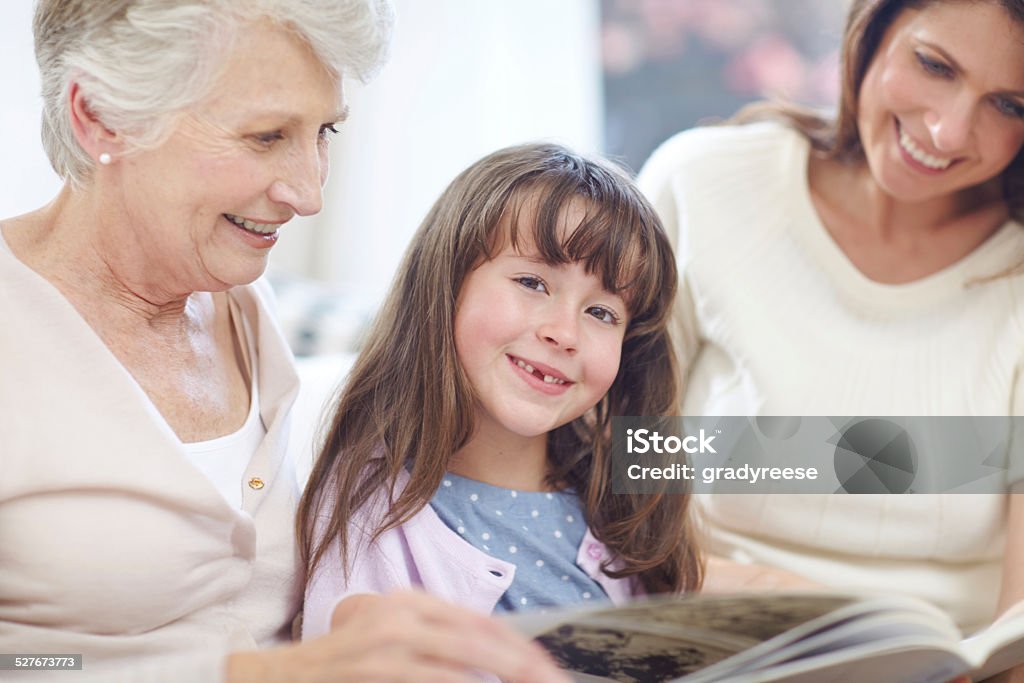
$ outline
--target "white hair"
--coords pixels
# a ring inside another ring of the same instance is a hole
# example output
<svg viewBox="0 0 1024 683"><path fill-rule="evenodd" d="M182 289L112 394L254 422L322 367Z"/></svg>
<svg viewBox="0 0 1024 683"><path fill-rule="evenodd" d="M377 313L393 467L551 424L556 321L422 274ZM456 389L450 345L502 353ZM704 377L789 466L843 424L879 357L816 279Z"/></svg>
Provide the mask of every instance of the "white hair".
<svg viewBox="0 0 1024 683"><path fill-rule="evenodd" d="M384 62L394 18L390 0L39 0L35 9L34 28L36 57L40 69L44 106L42 128L43 146L57 174L74 185L80 185L91 176L95 163L78 144L70 124L69 91L72 82L77 83L92 113L109 129L118 132L132 148L145 149L158 145L169 132L175 115L198 103L210 89L239 28L256 19L268 19L288 30L308 44L325 68L338 79L351 76L366 82Z"/></svg>

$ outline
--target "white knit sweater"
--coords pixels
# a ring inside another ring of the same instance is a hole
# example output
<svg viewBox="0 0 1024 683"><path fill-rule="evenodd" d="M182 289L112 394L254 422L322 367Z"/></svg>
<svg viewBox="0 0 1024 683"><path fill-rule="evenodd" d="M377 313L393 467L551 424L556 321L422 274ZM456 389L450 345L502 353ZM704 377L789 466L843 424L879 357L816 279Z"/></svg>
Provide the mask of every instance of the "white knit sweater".
<svg viewBox="0 0 1024 683"><path fill-rule="evenodd" d="M1005 277L971 285L975 278L994 275L1024 261L1024 228L1009 222L966 258L936 274L908 284L888 285L869 280L849 261L822 224L812 204L807 180L808 142L801 134L774 123L689 130L670 139L651 157L639 180L674 238L683 282L676 312L679 350L687 375L684 415L1021 415L1024 411L1020 371L1024 354L1024 277ZM704 501L714 552L740 560L775 565L835 586L891 589L933 600L967 628L992 618L999 587L1006 504L1002 495L809 496L773 495L711 496Z"/></svg>

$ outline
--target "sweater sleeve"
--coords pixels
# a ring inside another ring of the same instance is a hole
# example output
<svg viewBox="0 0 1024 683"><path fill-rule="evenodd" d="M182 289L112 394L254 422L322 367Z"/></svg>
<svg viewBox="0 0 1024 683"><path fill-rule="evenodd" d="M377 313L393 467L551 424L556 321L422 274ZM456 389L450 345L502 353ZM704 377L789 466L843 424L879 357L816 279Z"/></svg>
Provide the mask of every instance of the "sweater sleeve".
<svg viewBox="0 0 1024 683"><path fill-rule="evenodd" d="M381 594L396 590L413 587L408 571L401 570L406 553L403 527L388 530L370 543L375 532L386 517L388 509L386 492L382 490L357 511L348 523L350 571L345 571L339 538L331 540L307 585L303 608L302 641L324 635L330 631L334 609L347 596L360 594ZM314 535L321 538L329 518L323 507L318 515ZM323 498L322 506L333 499L334 493Z"/></svg>

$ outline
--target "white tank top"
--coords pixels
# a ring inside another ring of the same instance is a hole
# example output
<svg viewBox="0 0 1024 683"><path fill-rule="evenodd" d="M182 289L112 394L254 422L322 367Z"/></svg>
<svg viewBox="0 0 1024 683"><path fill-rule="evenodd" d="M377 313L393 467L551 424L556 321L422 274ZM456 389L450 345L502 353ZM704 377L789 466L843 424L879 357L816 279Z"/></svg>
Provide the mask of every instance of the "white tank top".
<svg viewBox="0 0 1024 683"><path fill-rule="evenodd" d="M252 361L255 357L255 340L247 322L236 307L234 301L230 300L229 308L233 327L243 354L244 365L249 371L251 400L248 415L242 427L233 433L209 440L191 443L181 443L187 459L210 479L217 489L233 508L240 509L242 505L242 494L245 472L252 457L266 436L266 429L260 414L258 375Z"/></svg>

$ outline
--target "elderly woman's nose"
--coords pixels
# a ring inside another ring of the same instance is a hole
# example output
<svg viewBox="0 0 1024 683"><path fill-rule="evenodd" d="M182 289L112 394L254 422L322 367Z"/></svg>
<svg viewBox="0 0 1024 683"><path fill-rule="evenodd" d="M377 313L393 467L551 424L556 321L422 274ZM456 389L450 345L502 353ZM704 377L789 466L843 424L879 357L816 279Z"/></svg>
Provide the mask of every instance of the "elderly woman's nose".
<svg viewBox="0 0 1024 683"><path fill-rule="evenodd" d="M304 216L316 214L322 209L322 188L327 172L327 157L318 149L311 150L297 150L284 161L278 176L268 191L273 201L287 204L296 214Z"/></svg>

